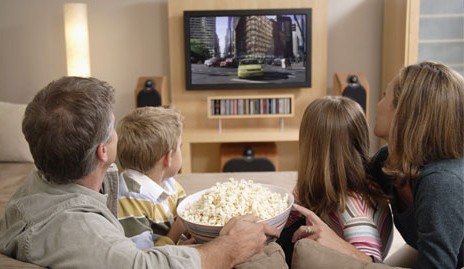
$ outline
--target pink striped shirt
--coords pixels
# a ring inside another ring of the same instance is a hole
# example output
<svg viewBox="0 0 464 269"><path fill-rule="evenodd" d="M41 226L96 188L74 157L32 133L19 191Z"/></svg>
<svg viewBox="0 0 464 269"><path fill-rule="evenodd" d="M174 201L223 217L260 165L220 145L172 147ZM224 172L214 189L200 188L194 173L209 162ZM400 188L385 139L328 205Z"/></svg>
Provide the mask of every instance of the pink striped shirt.
<svg viewBox="0 0 464 269"><path fill-rule="evenodd" d="M329 213L328 218L324 220L328 226L338 234L342 238L356 247L367 255L372 256L381 261L386 256L391 245L392 237L392 219L391 212L389 207L383 208L372 208L366 203L362 196L357 194L348 197L346 203L346 207L344 211L339 210ZM302 216L296 211L292 211L286 225L289 226ZM295 202L299 205L299 199L294 189Z"/></svg>

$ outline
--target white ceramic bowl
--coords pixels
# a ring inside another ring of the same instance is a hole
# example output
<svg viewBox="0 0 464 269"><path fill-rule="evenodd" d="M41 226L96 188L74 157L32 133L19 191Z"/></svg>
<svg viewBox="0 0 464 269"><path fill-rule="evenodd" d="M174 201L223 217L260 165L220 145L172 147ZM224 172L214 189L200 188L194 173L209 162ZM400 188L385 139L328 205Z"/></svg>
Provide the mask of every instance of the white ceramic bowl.
<svg viewBox="0 0 464 269"><path fill-rule="evenodd" d="M178 216L183 220L184 225L191 235L196 239L197 243L203 243L211 240L218 236L220 231L224 227L221 225L210 225L194 223L188 220L183 217L183 213L187 205L197 202L202 196L206 192L210 189L206 189L190 195L183 200L181 202L178 206L177 209ZM288 205L284 211L280 213L276 216L271 218L259 221L270 225L275 227L281 231L284 227L294 202L294 198L292 194L281 187L272 185L264 184L259 184L273 192L280 193L283 198L287 193L288 197Z"/></svg>

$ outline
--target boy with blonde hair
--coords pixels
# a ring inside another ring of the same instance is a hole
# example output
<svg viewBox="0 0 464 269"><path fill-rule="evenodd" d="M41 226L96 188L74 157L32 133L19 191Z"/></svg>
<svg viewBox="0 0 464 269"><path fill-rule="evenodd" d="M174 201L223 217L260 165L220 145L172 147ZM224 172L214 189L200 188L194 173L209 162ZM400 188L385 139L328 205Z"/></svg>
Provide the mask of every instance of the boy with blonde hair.
<svg viewBox="0 0 464 269"><path fill-rule="evenodd" d="M144 107L136 109L124 117L120 122L117 129L118 136L117 155L119 164L124 171L120 174L119 183L118 206L118 218L124 229L126 235L134 241L139 249L146 249L158 245L176 244L184 231L181 221L177 216L176 208L181 199L185 198L185 192L183 188L173 177L180 169L182 165L181 149L182 117L180 113L173 109L158 107Z"/></svg>

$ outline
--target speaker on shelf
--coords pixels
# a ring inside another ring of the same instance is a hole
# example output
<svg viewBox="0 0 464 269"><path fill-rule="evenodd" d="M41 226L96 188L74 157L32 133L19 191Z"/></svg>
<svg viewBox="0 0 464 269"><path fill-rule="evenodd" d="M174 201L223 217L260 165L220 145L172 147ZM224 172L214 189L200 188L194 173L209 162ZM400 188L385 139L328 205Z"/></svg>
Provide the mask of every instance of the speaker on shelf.
<svg viewBox="0 0 464 269"><path fill-rule="evenodd" d="M223 172L247 172L270 171L277 171L272 161L268 158L259 157L255 157L254 149L250 146L246 146L244 150L242 157L234 158L229 159L224 165Z"/></svg>
<svg viewBox="0 0 464 269"><path fill-rule="evenodd" d="M352 99L358 103L362 107L367 117L369 94L369 86L367 81L363 73L335 73L334 80L333 91L335 95L341 95Z"/></svg>
<svg viewBox="0 0 464 269"><path fill-rule="evenodd" d="M161 106L161 96L155 88L154 81L150 79L149 79L145 81L144 88L140 90L137 96L137 107L156 106Z"/></svg>
<svg viewBox="0 0 464 269"><path fill-rule="evenodd" d="M226 172L240 172L263 171L278 171L278 165L277 148L275 142L257 142L253 143L222 143L220 147L220 153L221 171Z"/></svg>
<svg viewBox="0 0 464 269"><path fill-rule="evenodd" d="M166 76L144 76L138 78L136 86L134 91L135 101L135 107L156 106L169 106L170 102L168 95L166 83L167 79Z"/></svg>

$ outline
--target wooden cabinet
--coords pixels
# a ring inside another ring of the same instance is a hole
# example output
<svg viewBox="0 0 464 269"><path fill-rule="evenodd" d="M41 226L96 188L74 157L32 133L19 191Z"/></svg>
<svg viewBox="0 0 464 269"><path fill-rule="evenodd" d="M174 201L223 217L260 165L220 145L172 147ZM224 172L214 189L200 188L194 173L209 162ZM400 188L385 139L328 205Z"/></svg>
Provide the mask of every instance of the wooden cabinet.
<svg viewBox="0 0 464 269"><path fill-rule="evenodd" d="M183 141L182 154L183 160L182 173L187 173L196 172L193 166L194 161L192 159L194 158L193 149L195 145L200 145L203 149L209 145L225 143L256 142L271 142L286 143L284 147L290 149L283 151L292 153L294 156L298 155L294 148L298 145L299 132L298 128L289 127L284 129L268 128L243 128L225 129L219 132L217 129L200 128L196 129L189 128L184 130L183 135ZM207 162L211 162L212 159L217 161L217 171L220 167L219 147L217 147L217 152L210 153L209 157L202 154L197 155L198 159L207 158ZM285 166L283 170L296 170L296 166L291 169L286 169L286 164L292 159L286 160L281 160L286 157L282 157L278 151L279 157L279 167ZM290 146L288 143L294 144ZM201 148L197 152L201 152Z"/></svg>
<svg viewBox="0 0 464 269"><path fill-rule="evenodd" d="M300 121L306 107L313 99L327 95L327 0L294 0L290 1L272 0L237 1L228 1L206 0L200 1L168 0L170 80L170 87L173 106L180 110L185 117L182 149L183 165L182 172L216 172L220 170L219 155L219 147L221 143L260 142L276 142L279 159L279 169L285 171L297 169L298 132ZM274 88L250 89L230 89L186 90L185 59L183 12L189 10L219 10L264 9L292 9L294 8L311 8L311 87L301 88L288 88L278 89ZM265 99L281 95L291 96L291 111L285 112L285 129L280 128L278 118L283 116L268 115L238 116L213 115L210 111L209 97L220 96L229 100L235 100L244 96L258 96ZM219 132L217 127L219 118L224 119L223 130Z"/></svg>
<svg viewBox="0 0 464 269"><path fill-rule="evenodd" d="M462 0L444 0L440 1L432 0L386 0L384 4L383 54L382 75L382 89L384 90L386 86L394 77L402 67L422 61L429 60L443 63L448 65L464 75L464 6Z"/></svg>

